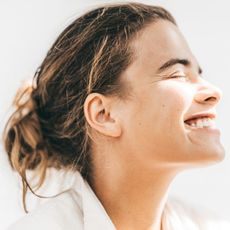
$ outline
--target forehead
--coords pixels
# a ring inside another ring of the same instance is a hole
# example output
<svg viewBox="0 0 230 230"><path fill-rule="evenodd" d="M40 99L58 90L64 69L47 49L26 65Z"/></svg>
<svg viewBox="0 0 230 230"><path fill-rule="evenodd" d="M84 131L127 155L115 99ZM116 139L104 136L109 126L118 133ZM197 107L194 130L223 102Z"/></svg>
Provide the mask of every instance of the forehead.
<svg viewBox="0 0 230 230"><path fill-rule="evenodd" d="M160 66L165 62L173 58L184 59L188 59L192 64L197 65L197 62L190 49L186 41L176 25L168 21L164 20L160 20L150 24L142 30L140 32L136 37L130 44L134 52L134 57L133 61L136 66L138 65L145 66L147 71L149 67L152 70L156 69Z"/></svg>

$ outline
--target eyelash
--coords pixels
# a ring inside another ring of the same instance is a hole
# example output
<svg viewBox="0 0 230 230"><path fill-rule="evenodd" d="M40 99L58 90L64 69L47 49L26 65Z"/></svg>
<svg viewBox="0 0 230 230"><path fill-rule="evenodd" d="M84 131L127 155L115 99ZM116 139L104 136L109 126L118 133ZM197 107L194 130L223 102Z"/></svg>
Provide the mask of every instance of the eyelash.
<svg viewBox="0 0 230 230"><path fill-rule="evenodd" d="M177 78L187 78L187 76L185 75L171 75L173 76L169 76L168 79Z"/></svg>

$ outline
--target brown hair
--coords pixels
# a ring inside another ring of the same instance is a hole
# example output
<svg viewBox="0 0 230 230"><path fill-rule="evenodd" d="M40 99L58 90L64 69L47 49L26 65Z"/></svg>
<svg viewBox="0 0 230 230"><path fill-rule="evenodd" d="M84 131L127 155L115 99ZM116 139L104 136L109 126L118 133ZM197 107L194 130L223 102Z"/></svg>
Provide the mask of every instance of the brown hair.
<svg viewBox="0 0 230 230"><path fill-rule="evenodd" d="M44 181L47 167L66 168L70 167L79 171L85 179L89 180L91 167L90 158L91 154L90 147L89 127L84 116L83 107L86 96L93 92L125 98L125 85L119 81L119 77L132 61L133 55L130 43L137 33L150 23L161 19L176 23L172 16L164 8L137 3L126 3L101 6L86 13L74 21L62 32L48 52L44 60L33 77L33 86L22 88L16 96L14 103L16 110L9 119L4 130L4 144L12 167L20 174L23 184L23 204L25 209L25 197L27 189L31 189L27 181L26 170L30 169L35 170L39 173L39 180L37 185L38 189Z"/></svg>

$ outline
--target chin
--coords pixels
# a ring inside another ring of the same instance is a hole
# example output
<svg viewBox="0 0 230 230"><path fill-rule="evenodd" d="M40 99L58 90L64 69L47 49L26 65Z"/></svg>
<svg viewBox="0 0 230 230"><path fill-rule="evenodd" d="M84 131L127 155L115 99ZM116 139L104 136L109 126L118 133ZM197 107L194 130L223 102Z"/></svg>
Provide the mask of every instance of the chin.
<svg viewBox="0 0 230 230"><path fill-rule="evenodd" d="M192 165L198 165L196 166L214 164L223 161L225 157L225 151L223 146L220 140L220 134L219 130L206 130L201 129L193 131L192 131L188 133L188 140L186 149L188 150L188 154L191 161Z"/></svg>
<svg viewBox="0 0 230 230"><path fill-rule="evenodd" d="M211 145L207 147L209 148L200 149L196 151L196 157L197 157L194 161L194 166L206 166L216 164L223 161L225 157L225 151L222 145L215 146L211 146Z"/></svg>

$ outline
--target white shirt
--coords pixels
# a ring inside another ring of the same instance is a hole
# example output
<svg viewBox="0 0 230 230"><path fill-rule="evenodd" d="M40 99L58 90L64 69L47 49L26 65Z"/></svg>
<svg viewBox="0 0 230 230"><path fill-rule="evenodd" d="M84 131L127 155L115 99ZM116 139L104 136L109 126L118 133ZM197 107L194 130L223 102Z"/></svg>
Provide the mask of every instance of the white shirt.
<svg viewBox="0 0 230 230"><path fill-rule="evenodd" d="M11 226L8 230L84 230L114 230L116 229L108 215L100 202L86 181L82 177L77 171L74 176L76 179L72 188L65 191L55 197L44 203ZM202 213L195 212L189 207L187 207L178 201L172 199L167 202L164 212L163 219L163 229L166 230L230 230L230 223L215 218L217 217L208 217Z"/></svg>

